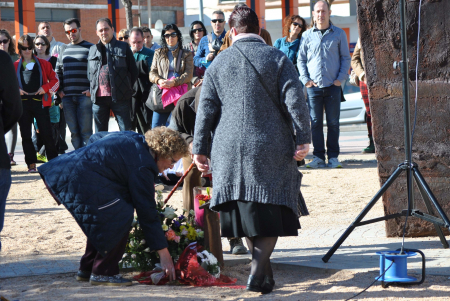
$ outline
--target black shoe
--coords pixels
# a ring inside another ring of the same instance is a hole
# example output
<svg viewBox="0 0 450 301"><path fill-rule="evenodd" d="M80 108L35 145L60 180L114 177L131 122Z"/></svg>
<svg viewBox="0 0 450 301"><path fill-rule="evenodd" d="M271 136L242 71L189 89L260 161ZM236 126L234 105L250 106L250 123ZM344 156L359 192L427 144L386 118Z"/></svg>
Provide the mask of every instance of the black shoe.
<svg viewBox="0 0 450 301"><path fill-rule="evenodd" d="M233 255L246 254L248 253L248 251L246 247L245 247L241 238L228 238L230 246L230 251Z"/></svg>
<svg viewBox="0 0 450 301"><path fill-rule="evenodd" d="M246 289L247 290L255 292L262 292L262 287L260 286L264 283L264 279L266 278L260 278L262 277L257 278L256 276L250 275L249 276Z"/></svg>
<svg viewBox="0 0 450 301"><path fill-rule="evenodd" d="M79 270L77 273L76 278L77 281L84 281L88 282L90 278L91 274L91 272Z"/></svg>
<svg viewBox="0 0 450 301"><path fill-rule="evenodd" d="M275 282L273 278L268 276L265 276L264 279L264 281L261 286L261 292L262 294L266 294L272 292L273 288L275 284Z"/></svg>

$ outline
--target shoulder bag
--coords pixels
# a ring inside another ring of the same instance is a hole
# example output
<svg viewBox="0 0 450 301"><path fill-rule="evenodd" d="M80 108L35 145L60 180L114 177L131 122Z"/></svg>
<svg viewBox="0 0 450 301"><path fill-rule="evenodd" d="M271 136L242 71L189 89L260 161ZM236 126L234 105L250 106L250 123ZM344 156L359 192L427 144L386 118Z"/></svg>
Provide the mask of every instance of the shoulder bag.
<svg viewBox="0 0 450 301"><path fill-rule="evenodd" d="M159 113L167 113L171 112L174 108L175 107L173 103L168 105L165 107L163 106L162 99L163 89L160 89L157 84L152 84L149 95L145 104L150 109L154 112ZM181 48L180 48L178 56L177 64L175 69L175 73L179 73L181 66L181 58L183 53L183 49Z"/></svg>

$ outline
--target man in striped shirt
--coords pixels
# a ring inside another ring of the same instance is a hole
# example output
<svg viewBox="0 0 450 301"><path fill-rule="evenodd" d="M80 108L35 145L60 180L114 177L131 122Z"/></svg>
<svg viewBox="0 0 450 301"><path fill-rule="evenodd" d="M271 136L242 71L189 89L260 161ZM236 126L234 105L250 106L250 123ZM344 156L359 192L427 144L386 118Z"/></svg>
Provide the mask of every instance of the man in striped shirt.
<svg viewBox="0 0 450 301"><path fill-rule="evenodd" d="M64 30L70 42L69 44L61 48L56 67L56 72L60 80L60 88L58 94L61 97L67 123L71 132L71 140L74 148L77 149L81 147L86 146L92 133L93 121L92 103L90 97L88 74L88 59L89 49L93 44L83 40L81 36L81 30L80 21L76 18L71 18L64 21Z"/></svg>

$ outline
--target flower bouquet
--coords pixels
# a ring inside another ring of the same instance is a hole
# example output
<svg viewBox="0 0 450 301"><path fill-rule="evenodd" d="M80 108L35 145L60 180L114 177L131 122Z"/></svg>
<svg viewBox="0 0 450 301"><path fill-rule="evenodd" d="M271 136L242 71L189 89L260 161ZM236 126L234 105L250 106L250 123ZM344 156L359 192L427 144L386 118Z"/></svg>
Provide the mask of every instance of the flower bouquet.
<svg viewBox="0 0 450 301"><path fill-rule="evenodd" d="M203 229L204 225L204 209L203 211L204 206L208 206L209 202L211 199L211 188L209 187L204 188L199 186L195 187L193 191L194 196L194 200L195 218L197 225Z"/></svg>
<svg viewBox="0 0 450 301"><path fill-rule="evenodd" d="M204 239L204 233L195 222L195 214L193 210L186 212L183 209L183 214L177 215L176 210L170 206L164 204L161 191L157 191L157 209L160 216L162 228L165 233L165 236L168 242L168 249L171 256L176 261L181 254L190 243L197 242L202 246ZM149 271L155 268L156 264L160 262L157 252L153 252L146 244L143 230L140 226L139 221L136 217L132 224L132 229L130 233L123 258L119 264L121 268L126 267L132 267L138 271Z"/></svg>
<svg viewBox="0 0 450 301"><path fill-rule="evenodd" d="M195 221L194 209L187 213L183 210L183 215L177 215L175 209L170 206L164 204L162 193L157 190L157 209L160 215L161 223L166 238L168 242L168 250L174 261L177 279L180 283L196 286L226 285L235 283L237 279L232 279L220 274L220 264L214 255L203 249L204 241L204 232L199 227ZM146 244L143 231L139 224L137 217L132 224L132 231L130 232L124 255L119 265L122 267L132 267L141 273L133 278L142 284L149 284L162 285L167 283L169 279L159 265L159 261L158 253L151 250Z"/></svg>

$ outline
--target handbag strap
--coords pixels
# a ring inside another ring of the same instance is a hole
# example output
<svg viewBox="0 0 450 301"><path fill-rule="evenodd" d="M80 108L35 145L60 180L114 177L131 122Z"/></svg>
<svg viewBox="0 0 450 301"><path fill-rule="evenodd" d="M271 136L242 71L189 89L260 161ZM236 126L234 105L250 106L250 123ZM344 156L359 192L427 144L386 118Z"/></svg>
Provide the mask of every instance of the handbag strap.
<svg viewBox="0 0 450 301"><path fill-rule="evenodd" d="M181 66L181 58L183 53L183 49L181 47L178 54L177 62L176 66L175 73L179 74L179 73Z"/></svg>
<svg viewBox="0 0 450 301"><path fill-rule="evenodd" d="M290 118L288 118L287 114L283 109L280 103L275 99L262 79L261 75L260 74L256 69L255 67L250 61L244 54L237 45L233 45L238 51L246 60L250 65L254 71L260 83L263 87L266 92L281 114L282 118L286 123L295 141L295 134L293 130L292 126L289 122Z"/></svg>

